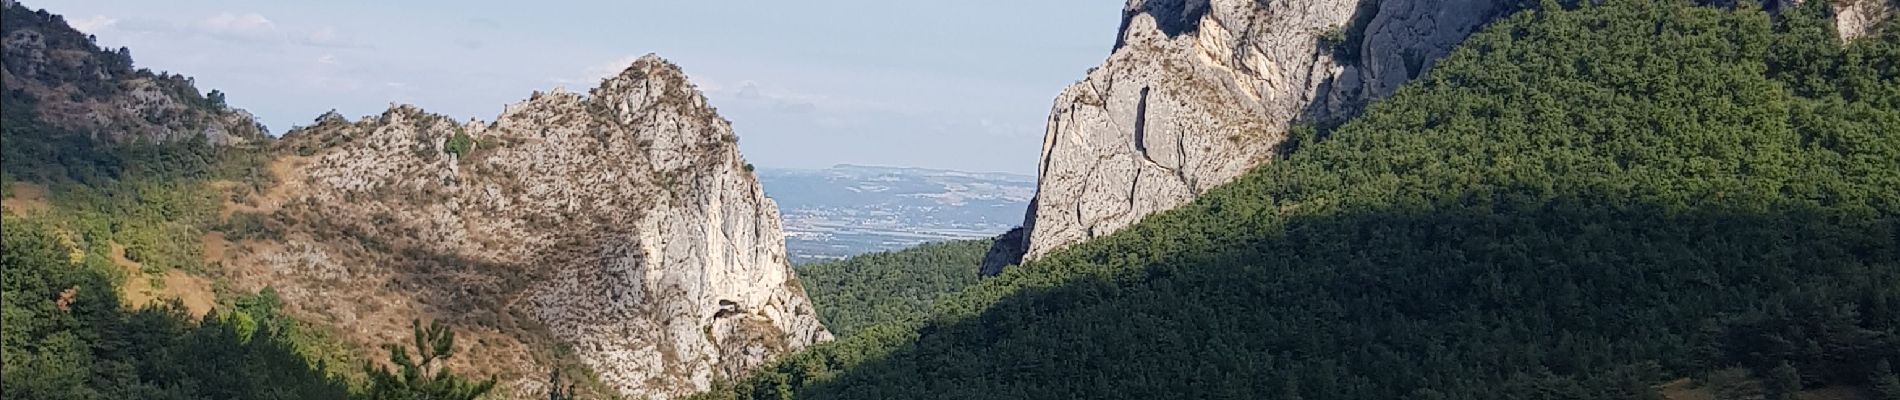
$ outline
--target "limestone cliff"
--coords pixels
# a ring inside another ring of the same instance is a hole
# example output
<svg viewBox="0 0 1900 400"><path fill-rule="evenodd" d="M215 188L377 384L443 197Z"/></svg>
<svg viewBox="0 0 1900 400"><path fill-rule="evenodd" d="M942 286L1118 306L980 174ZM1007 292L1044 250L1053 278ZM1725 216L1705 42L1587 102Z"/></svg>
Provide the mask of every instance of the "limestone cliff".
<svg viewBox="0 0 1900 400"><path fill-rule="evenodd" d="M502 375L516 397L536 396L547 371L568 356L592 368L606 385L630 397L669 398L705 389L715 380L734 377L781 354L829 339L786 260L778 211L739 154L733 131L673 64L649 55L586 94L553 91L510 106L493 123L459 122L405 105L353 122L332 114L283 138L284 155L271 168L281 184L227 210L236 218L257 218L272 226L272 237L240 238L219 252L243 290L274 286L300 316L346 328L345 338L363 348L404 339L408 319L420 316L452 321L469 341L468 369Z"/></svg>
<svg viewBox="0 0 1900 400"><path fill-rule="evenodd" d="M1495 0L1129 0L1114 51L1104 63L1056 97L1046 128L1040 161L1038 194L1024 217L1023 231L1001 237L979 270L992 276L1008 265L1033 260L1070 244L1111 233L1156 212L1172 209L1270 159L1294 123L1339 121L1423 74L1473 31L1532 2ZM1833 3L1842 37L1856 38L1892 16L1888 0L1848 0Z"/></svg>
<svg viewBox="0 0 1900 400"><path fill-rule="evenodd" d="M997 274L1008 261L1034 259L1066 245L1113 232L1151 214L1175 207L1267 160L1292 124L1303 120L1322 120L1348 114L1369 99L1385 96L1426 69L1472 31L1510 9L1510 2L1499 0L1296 0L1278 1L1224 0L1131 0L1114 51L1105 63L1056 97L1042 147L1038 196L1026 215L1021 243L1001 243L983 267L983 274ZM1023 250L1020 256L1009 254L1011 246Z"/></svg>

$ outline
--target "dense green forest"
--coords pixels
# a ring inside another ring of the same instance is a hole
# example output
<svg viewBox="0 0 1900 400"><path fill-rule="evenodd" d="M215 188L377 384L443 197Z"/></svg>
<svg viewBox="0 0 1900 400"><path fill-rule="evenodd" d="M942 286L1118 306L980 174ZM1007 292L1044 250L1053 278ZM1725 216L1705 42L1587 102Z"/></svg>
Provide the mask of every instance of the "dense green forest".
<svg viewBox="0 0 1900 400"><path fill-rule="evenodd" d="M838 337L847 337L866 327L886 323L920 320L940 297L963 289L977 282L975 270L991 243L990 239L930 243L899 251L873 253L855 256L844 260L796 266L800 279L826 327Z"/></svg>
<svg viewBox="0 0 1900 400"><path fill-rule="evenodd" d="M1868 387L1875 398L1895 399L1892 365L1900 358L1900 41L1892 32L1842 45L1820 1L1772 15L1747 5L1730 11L1677 1L1613 0L1570 10L1549 1L1484 28L1417 82L1328 133L1304 129L1283 157L1193 202L1108 237L1076 245L944 298L923 322L875 325L841 341L809 349L703 398L1482 399L1659 399L1655 384L1692 377L1720 397L1788 398L1802 387Z"/></svg>
<svg viewBox="0 0 1900 400"><path fill-rule="evenodd" d="M4 324L0 331L0 373L8 398L33 399L300 399L345 398L348 387L339 379L323 372L326 366L310 363L294 342L296 323L276 313L280 305L270 291L238 300L236 307L194 320L174 303L133 310L123 309L111 271L75 259L93 256L71 246L71 239L49 225L7 213L4 217L4 251L0 251L0 267L4 267L5 279L0 281L0 313L4 313Z"/></svg>
<svg viewBox="0 0 1900 400"><path fill-rule="evenodd" d="M29 183L45 196L33 206L4 210L0 242L0 384L7 399L418 399L486 391L493 385L459 379L446 369L434 368L428 376L358 383L357 377L382 371L353 360L319 328L280 313L284 305L272 290L246 294L216 281L216 308L201 317L192 316L177 300L135 307L120 297L123 286L175 271L216 279L220 268L205 263L198 237L207 231L232 229L216 217L224 196L244 196L270 184L261 166L273 153L268 142L254 146L215 146L203 138L158 142L136 137L115 143L103 132L67 131L41 120L37 112L41 99L21 88L20 75L10 75L4 93L0 93L0 197L20 196L15 184ZM199 112L229 112L220 93L200 94L187 77L133 69L128 49L102 50L56 15L15 5L1 13L7 33L27 28L42 34L48 48L84 55L83 64L106 74L75 70L46 70L38 78L81 89L74 98L122 96L128 79L152 79ZM143 268L128 272L114 262L117 255ZM9 57L6 67L15 74L28 67ZM212 180L236 183L224 191L211 188ZM403 366L397 347L391 347L393 365ZM167 126L175 122L159 118L152 122Z"/></svg>

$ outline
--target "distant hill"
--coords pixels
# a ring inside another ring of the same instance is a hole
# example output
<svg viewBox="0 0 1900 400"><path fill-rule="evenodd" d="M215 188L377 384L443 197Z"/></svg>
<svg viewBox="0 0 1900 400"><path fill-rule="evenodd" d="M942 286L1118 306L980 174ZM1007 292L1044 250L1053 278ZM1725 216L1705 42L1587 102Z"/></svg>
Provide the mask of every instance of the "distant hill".
<svg viewBox="0 0 1900 400"><path fill-rule="evenodd" d="M840 259L852 255L905 248L932 241L989 237L1002 233L1021 221L1022 211L1034 194L1035 179L1031 176L1003 173L982 173L913 168L841 165L823 169L758 168L757 173L769 197L777 201L783 214L789 255L797 262Z"/></svg>

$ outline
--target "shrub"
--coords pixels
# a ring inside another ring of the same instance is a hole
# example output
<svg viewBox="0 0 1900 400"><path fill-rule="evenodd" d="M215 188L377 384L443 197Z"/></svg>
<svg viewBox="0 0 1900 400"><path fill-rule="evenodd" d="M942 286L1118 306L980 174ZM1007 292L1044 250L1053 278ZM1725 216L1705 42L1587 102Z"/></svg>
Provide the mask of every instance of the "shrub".
<svg viewBox="0 0 1900 400"><path fill-rule="evenodd" d="M458 158L464 158L474 147L474 139L464 132L458 129L456 133L447 140L444 146L444 151L450 154L454 154Z"/></svg>

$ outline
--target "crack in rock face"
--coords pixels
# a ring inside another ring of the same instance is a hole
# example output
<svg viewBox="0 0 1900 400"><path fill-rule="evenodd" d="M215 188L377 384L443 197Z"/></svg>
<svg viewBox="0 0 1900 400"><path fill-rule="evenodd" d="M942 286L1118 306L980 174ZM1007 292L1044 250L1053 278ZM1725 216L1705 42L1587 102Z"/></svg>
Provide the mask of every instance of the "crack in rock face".
<svg viewBox="0 0 1900 400"><path fill-rule="evenodd" d="M1028 262L1073 243L1115 232L1153 213L1180 206L1210 188L1229 181L1268 159L1294 123L1340 119L1357 111L1365 102L1386 96L1403 83L1429 72L1431 64L1472 32L1511 9L1505 0L1132 0L1124 7L1124 18L1112 54L1101 66L1057 96L1045 133L1037 196L1026 214L1022 232L1004 236L979 270L988 276L1011 264ZM1363 33L1356 43L1335 43L1332 34L1349 30ZM1337 53L1353 53L1357 61L1349 66L1334 59Z"/></svg>
<svg viewBox="0 0 1900 400"><path fill-rule="evenodd" d="M990 276L1013 264L1032 261L1071 244L1117 231L1149 215L1178 206L1270 159L1292 124L1342 121L1408 82L1428 75L1435 62L1484 25L1518 10L1517 2L1504 0L1129 0L1111 56L1056 98L1045 133L1037 194L1019 232L999 241L978 271ZM1863 37L1894 17L1893 0L1843 0L1832 3L1840 36L1848 40ZM1793 0L1763 0L1770 11Z"/></svg>

